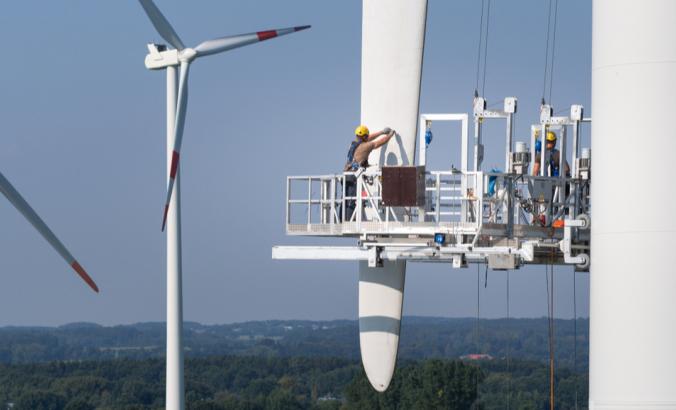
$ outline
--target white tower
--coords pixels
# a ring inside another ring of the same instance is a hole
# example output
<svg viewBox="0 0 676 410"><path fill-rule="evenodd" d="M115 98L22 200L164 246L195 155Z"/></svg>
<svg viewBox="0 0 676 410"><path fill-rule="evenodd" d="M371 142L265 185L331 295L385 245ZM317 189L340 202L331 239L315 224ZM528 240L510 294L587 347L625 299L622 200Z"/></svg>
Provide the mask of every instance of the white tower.
<svg viewBox="0 0 676 410"><path fill-rule="evenodd" d="M674 208L673 164L676 153L676 133L672 121L676 108L676 0L593 0L592 80L593 152L594 179L591 198L593 202L590 327L590 409L676 409L676 278L671 247L676 231L676 221L670 214Z"/></svg>

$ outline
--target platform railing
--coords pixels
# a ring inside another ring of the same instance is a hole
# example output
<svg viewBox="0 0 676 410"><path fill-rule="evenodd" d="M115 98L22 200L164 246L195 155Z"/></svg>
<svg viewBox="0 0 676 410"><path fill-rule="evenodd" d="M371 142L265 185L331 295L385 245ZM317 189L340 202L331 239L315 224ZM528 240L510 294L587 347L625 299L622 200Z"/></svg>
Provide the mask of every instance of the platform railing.
<svg viewBox="0 0 676 410"><path fill-rule="evenodd" d="M436 232L463 235L478 235L484 224L503 225L509 238L516 225L549 227L556 219L575 218L582 213L590 213L588 197L588 181L579 179L484 172L428 171L425 175L425 207L389 207L382 203L382 174L379 168L374 167L358 172L312 176L292 176L287 178L286 219L287 234L349 236L373 233L428 234ZM352 179L356 187L355 194L346 195L346 183ZM353 208L352 214L347 211Z"/></svg>

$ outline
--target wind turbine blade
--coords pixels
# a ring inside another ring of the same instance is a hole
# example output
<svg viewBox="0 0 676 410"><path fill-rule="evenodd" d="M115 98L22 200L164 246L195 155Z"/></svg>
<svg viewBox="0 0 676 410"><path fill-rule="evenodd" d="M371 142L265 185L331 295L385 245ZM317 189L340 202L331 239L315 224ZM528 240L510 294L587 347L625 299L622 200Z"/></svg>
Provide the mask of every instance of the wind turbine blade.
<svg viewBox="0 0 676 410"><path fill-rule="evenodd" d="M206 41L198 45L195 49L198 57L222 52L273 38L303 30L312 27L308 25L281 29L264 31L224 37Z"/></svg>
<svg viewBox="0 0 676 410"><path fill-rule="evenodd" d="M181 50L185 48L184 44L168 21L156 6L152 0L138 0L150 19L153 25L164 40L170 43L176 50Z"/></svg>
<svg viewBox="0 0 676 410"><path fill-rule="evenodd" d="M188 91L188 79L190 62L181 62L178 97L174 133L174 146L171 163L170 170L167 193L162 225L162 231L164 231L174 186L179 164L180 152L182 141L187 107Z"/></svg>
<svg viewBox="0 0 676 410"><path fill-rule="evenodd" d="M12 204L33 226L76 272L95 292L99 292L97 285L57 237L6 178L0 172L0 190Z"/></svg>

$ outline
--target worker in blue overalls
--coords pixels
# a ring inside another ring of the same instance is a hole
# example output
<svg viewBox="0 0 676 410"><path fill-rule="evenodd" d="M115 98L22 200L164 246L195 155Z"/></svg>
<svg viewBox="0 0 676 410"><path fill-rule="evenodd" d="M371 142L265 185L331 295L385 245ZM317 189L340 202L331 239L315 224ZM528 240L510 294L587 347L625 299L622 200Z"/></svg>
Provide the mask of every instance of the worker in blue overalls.
<svg viewBox="0 0 676 410"><path fill-rule="evenodd" d="M546 145L545 154L545 160L547 165L545 176L559 177L560 173L561 159L560 151L556 147L557 137L555 133L551 131L547 131L545 141ZM540 174L541 143L537 138L535 146L535 156L533 168L533 176L539 176ZM570 175L570 166L564 158L564 164L565 174L568 178Z"/></svg>

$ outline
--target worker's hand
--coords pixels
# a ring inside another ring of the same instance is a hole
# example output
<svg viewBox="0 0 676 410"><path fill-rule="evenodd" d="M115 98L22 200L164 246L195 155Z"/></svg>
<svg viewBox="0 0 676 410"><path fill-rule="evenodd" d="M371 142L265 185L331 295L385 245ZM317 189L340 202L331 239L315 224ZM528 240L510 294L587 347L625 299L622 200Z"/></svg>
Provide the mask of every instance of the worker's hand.
<svg viewBox="0 0 676 410"><path fill-rule="evenodd" d="M382 131L381 130L382 134L388 134L392 131L390 127L385 127Z"/></svg>

